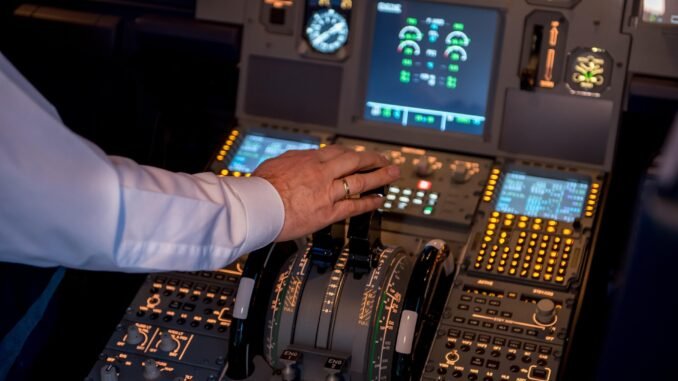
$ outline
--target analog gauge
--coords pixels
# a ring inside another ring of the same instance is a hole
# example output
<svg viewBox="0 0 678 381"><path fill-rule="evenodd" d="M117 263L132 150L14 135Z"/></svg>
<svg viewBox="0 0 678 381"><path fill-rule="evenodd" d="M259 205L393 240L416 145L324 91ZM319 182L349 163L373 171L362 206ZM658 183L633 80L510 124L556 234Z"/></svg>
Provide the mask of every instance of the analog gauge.
<svg viewBox="0 0 678 381"><path fill-rule="evenodd" d="M332 9L323 9L314 13L309 20L306 30L306 36L312 48L321 53L328 54L332 54L336 52L344 46L348 40L349 30L348 24L346 18Z"/></svg>

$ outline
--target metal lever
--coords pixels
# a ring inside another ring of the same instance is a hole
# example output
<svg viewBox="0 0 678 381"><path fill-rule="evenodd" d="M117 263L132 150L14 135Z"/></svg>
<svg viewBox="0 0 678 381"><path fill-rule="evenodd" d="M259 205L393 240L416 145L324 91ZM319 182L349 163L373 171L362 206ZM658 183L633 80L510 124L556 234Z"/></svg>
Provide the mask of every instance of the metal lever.
<svg viewBox="0 0 678 381"><path fill-rule="evenodd" d="M348 234L348 242L349 254L346 269L354 274L357 279L368 273L376 266L378 255L383 247L380 236L381 230L381 212L377 210L366 213L351 218L349 223ZM382 187L363 193L362 196L373 194L384 194L385 189Z"/></svg>
<svg viewBox="0 0 678 381"><path fill-rule="evenodd" d="M337 223L326 227L314 233L313 234L313 245L309 252L312 264L318 267L318 273L323 273L329 268L333 267L344 245L344 223Z"/></svg>

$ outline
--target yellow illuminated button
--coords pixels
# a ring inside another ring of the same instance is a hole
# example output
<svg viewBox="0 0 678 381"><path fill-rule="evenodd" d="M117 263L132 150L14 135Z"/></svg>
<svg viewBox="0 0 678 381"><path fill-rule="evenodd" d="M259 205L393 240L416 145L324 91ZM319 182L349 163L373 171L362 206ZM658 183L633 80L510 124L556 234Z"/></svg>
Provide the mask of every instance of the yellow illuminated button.
<svg viewBox="0 0 678 381"><path fill-rule="evenodd" d="M564 277L560 276L556 276L555 278L556 282L560 283L564 282Z"/></svg>
<svg viewBox="0 0 678 381"><path fill-rule="evenodd" d="M544 276L544 280L549 281L551 280L552 276L551 274L545 274Z"/></svg>
<svg viewBox="0 0 678 381"><path fill-rule="evenodd" d="M540 236L536 233L533 233L531 236L531 239L535 240Z"/></svg>
<svg viewBox="0 0 678 381"><path fill-rule="evenodd" d="M491 264L489 264L486 266L486 270L488 271L491 271L493 267Z"/></svg>
<svg viewBox="0 0 678 381"><path fill-rule="evenodd" d="M563 234L566 235L572 235L572 233L573 233L571 229L566 228L564 229L563 230Z"/></svg>
<svg viewBox="0 0 678 381"><path fill-rule="evenodd" d="M238 136L239 135L239 131L237 130L233 130L231 134L235 136Z"/></svg>
<svg viewBox="0 0 678 381"><path fill-rule="evenodd" d="M536 224L536 223L532 225L532 229L537 231L541 230L541 226L540 224Z"/></svg>
<svg viewBox="0 0 678 381"><path fill-rule="evenodd" d="M561 242L561 238L559 237L555 237L554 239L554 243L556 243L556 244Z"/></svg>
<svg viewBox="0 0 678 381"><path fill-rule="evenodd" d="M512 226L512 222L514 221L510 220L505 220L504 223L504 225L508 227Z"/></svg>
<svg viewBox="0 0 678 381"><path fill-rule="evenodd" d="M219 155L215 158L219 161L223 161L224 160L224 156L220 155Z"/></svg>
<svg viewBox="0 0 678 381"><path fill-rule="evenodd" d="M528 247L526 251L528 254L533 254L534 250L532 248Z"/></svg>
<svg viewBox="0 0 678 381"><path fill-rule="evenodd" d="M225 175L224 176L228 175L229 171L227 169L223 169L222 171L221 169L221 175Z"/></svg>
<svg viewBox="0 0 678 381"><path fill-rule="evenodd" d="M504 253L503 253L501 257L502 259L506 259L508 258L508 254Z"/></svg>
<svg viewBox="0 0 678 381"><path fill-rule="evenodd" d="M523 231L523 232L520 233L520 237L523 238L525 238L527 235L527 233Z"/></svg>
<svg viewBox="0 0 678 381"><path fill-rule="evenodd" d="M489 219L489 222L495 224L499 222L498 218L494 217L493 217Z"/></svg>
<svg viewBox="0 0 678 381"><path fill-rule="evenodd" d="M486 244L488 243L483 242L481 246L481 249L486 249L488 245Z"/></svg>
<svg viewBox="0 0 678 381"><path fill-rule="evenodd" d="M492 257L496 257L497 253L496 251L491 251L490 256Z"/></svg>
<svg viewBox="0 0 678 381"><path fill-rule="evenodd" d="M521 221L522 222L519 222L517 226L519 227L517 228L524 229L528 226L527 225L526 223Z"/></svg>
<svg viewBox="0 0 678 381"><path fill-rule="evenodd" d="M530 255L526 255L528 256L524 256L526 257L524 258L526 262L527 262L531 261L532 257Z"/></svg>
<svg viewBox="0 0 678 381"><path fill-rule="evenodd" d="M226 151L225 150L221 150L220 152L219 150L219 155L226 155Z"/></svg>
<svg viewBox="0 0 678 381"><path fill-rule="evenodd" d="M505 269L504 267L500 266L497 268L497 270L499 273L503 273Z"/></svg>
<svg viewBox="0 0 678 381"><path fill-rule="evenodd" d="M233 143L233 141L229 140L230 141L226 141L226 145L231 146Z"/></svg>
<svg viewBox="0 0 678 381"><path fill-rule="evenodd" d="M567 265L567 261L563 260L562 262L561 260L560 266L562 267L566 267Z"/></svg>
<svg viewBox="0 0 678 381"><path fill-rule="evenodd" d="M492 223L490 223L487 228L488 230L492 230L496 229L496 224Z"/></svg>
<svg viewBox="0 0 678 381"><path fill-rule="evenodd" d="M541 249L538 251L538 255L540 256L544 256L545 254L545 250Z"/></svg>
<svg viewBox="0 0 678 381"><path fill-rule="evenodd" d="M493 168L492 171L493 174L499 174L500 172L501 171L497 168Z"/></svg>
<svg viewBox="0 0 678 381"><path fill-rule="evenodd" d="M513 267L517 267L518 265L518 261L515 261L515 260L511 262L511 266Z"/></svg>
<svg viewBox="0 0 678 381"><path fill-rule="evenodd" d="M530 263L523 263L523 266L521 266L525 269L528 269L530 267Z"/></svg>
<svg viewBox="0 0 678 381"><path fill-rule="evenodd" d="M520 245L523 245L525 241L525 239L523 238L519 238L517 242L519 246Z"/></svg>
<svg viewBox="0 0 678 381"><path fill-rule="evenodd" d="M556 258L558 255L559 254L555 251L551 251L550 253L550 257L552 258Z"/></svg>
<svg viewBox="0 0 678 381"><path fill-rule="evenodd" d="M541 218L537 218L533 221L537 224L542 224L543 220Z"/></svg>
<svg viewBox="0 0 678 381"><path fill-rule="evenodd" d="M563 275L565 274L565 270L564 268L560 268L559 270L558 268L557 274L559 275Z"/></svg>
<svg viewBox="0 0 678 381"><path fill-rule="evenodd" d="M506 232L501 232L500 237L505 238L507 237L508 233Z"/></svg>
<svg viewBox="0 0 678 381"><path fill-rule="evenodd" d="M513 256L514 259L518 259L520 258L520 254L518 253L514 253Z"/></svg>
<svg viewBox="0 0 678 381"><path fill-rule="evenodd" d="M548 273L552 273L554 269L552 266L547 266L546 271Z"/></svg>
<svg viewBox="0 0 678 381"><path fill-rule="evenodd" d="M490 202L492 200L491 197L489 197L485 196L484 198L483 196L483 201L486 202Z"/></svg>
<svg viewBox="0 0 678 381"><path fill-rule="evenodd" d="M246 172L245 177L251 177L251 173L247 173Z"/></svg>
<svg viewBox="0 0 678 381"><path fill-rule="evenodd" d="M536 258L536 263L541 264L544 262L544 258L541 256L540 256ZM541 267L540 268L541 270Z"/></svg>
<svg viewBox="0 0 678 381"><path fill-rule="evenodd" d="M235 172L234 171L233 176L238 177L242 176L241 175L241 173L239 172Z"/></svg>
<svg viewBox="0 0 678 381"><path fill-rule="evenodd" d="M569 239L566 239L565 243L567 244L565 245L571 246L574 242L575 241L571 238L567 238Z"/></svg>
<svg viewBox="0 0 678 381"><path fill-rule="evenodd" d="M553 265L555 265L556 261L554 258L550 258L552 259L549 259L548 264L552 266Z"/></svg>
<svg viewBox="0 0 678 381"><path fill-rule="evenodd" d="M236 137L235 135L231 135L230 137L229 135L229 140L233 141L234 139L235 141Z"/></svg>
<svg viewBox="0 0 678 381"><path fill-rule="evenodd" d="M512 214L507 214L506 216L506 220L507 219L511 220L515 218L516 217Z"/></svg>
<svg viewBox="0 0 678 381"><path fill-rule="evenodd" d="M548 222L548 226L557 226L557 221L553 220L549 220Z"/></svg>
<svg viewBox="0 0 678 381"><path fill-rule="evenodd" d="M490 264L494 264L495 260L494 256L493 258L492 256L490 259L489 257L488 263Z"/></svg>
<svg viewBox="0 0 678 381"><path fill-rule="evenodd" d="M478 262L482 262L483 260L483 256L479 255L478 257L477 255L476 261Z"/></svg>
<svg viewBox="0 0 678 381"><path fill-rule="evenodd" d="M504 259L500 260L499 264L500 266L504 266L506 264L506 260L502 260Z"/></svg>
<svg viewBox="0 0 678 381"><path fill-rule="evenodd" d="M548 245L548 243L547 242L543 242L540 244L540 248L542 249L546 249Z"/></svg>
<svg viewBox="0 0 678 381"><path fill-rule="evenodd" d="M489 242L493 240L492 239L490 236L485 236L484 238L485 242Z"/></svg>
<svg viewBox="0 0 678 381"><path fill-rule="evenodd" d="M528 273L528 271L527 270L523 270L520 272L520 276L522 277L526 277Z"/></svg>
<svg viewBox="0 0 678 381"><path fill-rule="evenodd" d="M486 235L490 236L494 235L494 231L492 230L487 230L486 233Z"/></svg>
<svg viewBox="0 0 678 381"><path fill-rule="evenodd" d="M505 244L506 240L504 238L500 238L498 241L498 243L502 245Z"/></svg>
<svg viewBox="0 0 678 381"><path fill-rule="evenodd" d="M475 269L479 269L481 268L481 264L479 263L475 263L474 267Z"/></svg>
<svg viewBox="0 0 678 381"><path fill-rule="evenodd" d="M546 230L549 233L554 233L556 232L556 228L552 226L548 226Z"/></svg>
<svg viewBox="0 0 678 381"><path fill-rule="evenodd" d="M520 216L519 220L523 222L527 222L529 218L526 216Z"/></svg>
<svg viewBox="0 0 678 381"><path fill-rule="evenodd" d="M510 270L509 268L509 274L511 275L515 275L517 271L516 270L515 268L511 268Z"/></svg>
<svg viewBox="0 0 678 381"><path fill-rule="evenodd" d="M540 277L540 273L538 272L533 272L532 277L534 278L538 278Z"/></svg>

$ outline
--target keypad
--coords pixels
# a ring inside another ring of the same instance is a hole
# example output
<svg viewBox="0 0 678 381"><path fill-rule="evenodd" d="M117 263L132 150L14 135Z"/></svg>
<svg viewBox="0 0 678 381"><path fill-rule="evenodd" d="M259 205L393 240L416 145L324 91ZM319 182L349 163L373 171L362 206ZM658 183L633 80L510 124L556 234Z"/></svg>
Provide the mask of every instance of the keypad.
<svg viewBox="0 0 678 381"><path fill-rule="evenodd" d="M566 224L553 220L501 213L494 211L487 222L480 246L475 256L472 268L475 271L556 284L563 284L567 281L568 271L573 255L581 249L575 248L576 240L571 224Z"/></svg>

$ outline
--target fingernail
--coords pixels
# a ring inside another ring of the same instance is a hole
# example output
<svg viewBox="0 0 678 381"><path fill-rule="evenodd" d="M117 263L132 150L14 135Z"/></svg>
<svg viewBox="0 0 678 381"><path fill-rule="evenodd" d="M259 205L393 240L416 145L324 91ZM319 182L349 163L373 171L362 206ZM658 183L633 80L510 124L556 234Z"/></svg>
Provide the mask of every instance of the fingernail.
<svg viewBox="0 0 678 381"><path fill-rule="evenodd" d="M400 170L399 166L393 165L391 166L389 166L387 171L390 176L395 177L400 177Z"/></svg>

